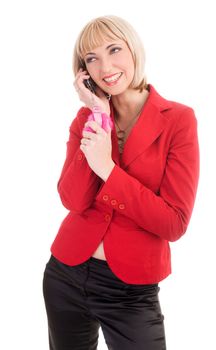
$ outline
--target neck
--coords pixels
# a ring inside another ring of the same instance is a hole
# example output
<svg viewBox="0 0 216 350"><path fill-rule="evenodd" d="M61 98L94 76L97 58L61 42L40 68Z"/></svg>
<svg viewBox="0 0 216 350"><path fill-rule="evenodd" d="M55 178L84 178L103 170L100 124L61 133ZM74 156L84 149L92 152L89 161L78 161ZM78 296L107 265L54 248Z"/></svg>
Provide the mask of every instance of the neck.
<svg viewBox="0 0 216 350"><path fill-rule="evenodd" d="M115 114L115 118L120 122L126 123L128 122L136 116L142 108L147 98L149 93L148 91L144 89L141 93L137 90L131 89L127 89L124 93L114 96L112 96L112 103L114 108Z"/></svg>

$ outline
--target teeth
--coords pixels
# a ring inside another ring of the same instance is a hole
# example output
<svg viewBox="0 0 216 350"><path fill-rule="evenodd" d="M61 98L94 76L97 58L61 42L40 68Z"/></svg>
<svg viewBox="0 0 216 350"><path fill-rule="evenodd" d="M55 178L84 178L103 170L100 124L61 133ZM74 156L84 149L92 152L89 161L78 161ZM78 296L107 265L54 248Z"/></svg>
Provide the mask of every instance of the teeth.
<svg viewBox="0 0 216 350"><path fill-rule="evenodd" d="M109 78L103 79L107 82L113 82L117 80L121 75L123 73L119 73Z"/></svg>

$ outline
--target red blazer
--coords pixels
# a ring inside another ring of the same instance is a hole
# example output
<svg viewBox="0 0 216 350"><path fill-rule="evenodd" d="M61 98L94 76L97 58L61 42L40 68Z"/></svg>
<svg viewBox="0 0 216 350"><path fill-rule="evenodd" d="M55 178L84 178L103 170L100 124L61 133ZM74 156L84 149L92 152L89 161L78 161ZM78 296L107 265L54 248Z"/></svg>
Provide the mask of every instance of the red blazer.
<svg viewBox="0 0 216 350"><path fill-rule="evenodd" d="M66 158L57 187L63 205L70 211L61 224L56 237L51 247L52 254L63 263L73 266L82 263L91 257L102 239L104 239L104 248L107 262L115 275L124 282L132 284L148 284L157 283L168 276L171 272L171 259L169 241L176 241L185 233L191 216L196 194L199 172L199 151L197 135L197 121L192 109L182 104L164 99L157 93L153 86L149 85L150 92L141 114L125 143L122 159L120 160L115 127L112 131L112 157L115 165L109 177L105 182L91 170L83 153L80 149L80 141L82 137L82 130L90 112L88 108L82 107L78 112L70 127L70 136L68 141ZM113 121L113 107L110 101L111 117Z"/></svg>

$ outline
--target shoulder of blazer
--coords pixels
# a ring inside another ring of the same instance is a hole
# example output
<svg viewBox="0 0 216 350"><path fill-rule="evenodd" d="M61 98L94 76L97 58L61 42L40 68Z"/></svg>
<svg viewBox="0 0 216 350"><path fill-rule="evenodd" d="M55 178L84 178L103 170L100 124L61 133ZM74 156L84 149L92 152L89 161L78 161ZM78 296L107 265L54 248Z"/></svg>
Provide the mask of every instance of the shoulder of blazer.
<svg viewBox="0 0 216 350"><path fill-rule="evenodd" d="M169 109L182 110L188 108L192 108L182 103L166 99L159 94L153 86L154 85L149 84L149 92L150 90L149 98L149 102L157 107L161 112Z"/></svg>
<svg viewBox="0 0 216 350"><path fill-rule="evenodd" d="M174 122L182 115L184 115L190 117L195 118L195 116L193 108L189 106L182 103L170 100L167 99L161 96L151 84L149 84L149 88L150 92L149 97L149 102L154 106L155 110L157 109L161 116L167 120L167 121Z"/></svg>

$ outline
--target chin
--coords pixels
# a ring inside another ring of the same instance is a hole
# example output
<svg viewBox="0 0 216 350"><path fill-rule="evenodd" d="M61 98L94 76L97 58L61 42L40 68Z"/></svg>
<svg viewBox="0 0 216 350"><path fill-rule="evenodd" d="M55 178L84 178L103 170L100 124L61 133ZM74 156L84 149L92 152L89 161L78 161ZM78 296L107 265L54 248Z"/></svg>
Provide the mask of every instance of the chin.
<svg viewBox="0 0 216 350"><path fill-rule="evenodd" d="M111 91L107 92L113 96L116 96L122 94L127 90L128 90L128 87L126 86L124 87L117 87L109 90Z"/></svg>
<svg viewBox="0 0 216 350"><path fill-rule="evenodd" d="M115 92L110 95L115 96L116 96L124 94L127 90L128 89L122 89L117 92Z"/></svg>

